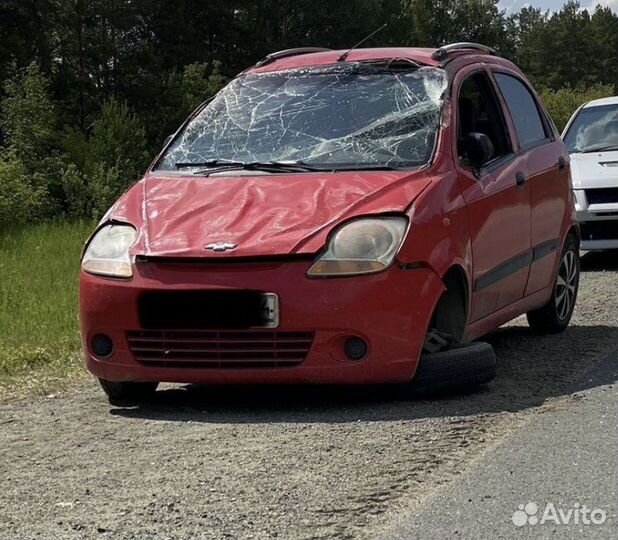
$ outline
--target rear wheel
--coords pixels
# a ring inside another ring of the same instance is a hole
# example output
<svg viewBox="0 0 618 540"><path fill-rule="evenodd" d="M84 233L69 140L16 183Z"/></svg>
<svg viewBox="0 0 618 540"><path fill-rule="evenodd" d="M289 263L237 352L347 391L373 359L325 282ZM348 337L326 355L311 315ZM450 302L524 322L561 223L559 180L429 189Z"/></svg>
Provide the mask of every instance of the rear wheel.
<svg viewBox="0 0 618 540"><path fill-rule="evenodd" d="M108 397L110 404L134 404L144 401L153 396L159 382L116 382L99 379L99 383Z"/></svg>
<svg viewBox="0 0 618 540"><path fill-rule="evenodd" d="M559 333L566 329L572 316L577 297L580 275L579 247L575 237L568 235L562 252L558 271L554 285L551 298L544 306L527 314L528 323L532 330L538 333Z"/></svg>

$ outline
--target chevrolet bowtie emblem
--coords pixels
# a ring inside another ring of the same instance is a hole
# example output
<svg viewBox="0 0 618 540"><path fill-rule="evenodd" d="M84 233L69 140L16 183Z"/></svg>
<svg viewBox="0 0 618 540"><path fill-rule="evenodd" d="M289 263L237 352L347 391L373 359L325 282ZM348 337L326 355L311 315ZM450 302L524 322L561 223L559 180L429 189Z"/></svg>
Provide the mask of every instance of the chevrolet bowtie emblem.
<svg viewBox="0 0 618 540"><path fill-rule="evenodd" d="M217 242L211 243L206 245L204 249L209 250L216 252L224 252L228 250L232 250L236 248L238 244L231 242Z"/></svg>

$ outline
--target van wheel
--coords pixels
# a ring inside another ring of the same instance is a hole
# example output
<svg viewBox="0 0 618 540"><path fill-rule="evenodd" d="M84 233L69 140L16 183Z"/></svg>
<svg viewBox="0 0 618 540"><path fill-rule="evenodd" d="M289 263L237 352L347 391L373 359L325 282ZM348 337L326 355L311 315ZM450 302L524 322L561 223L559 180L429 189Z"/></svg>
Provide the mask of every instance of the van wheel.
<svg viewBox="0 0 618 540"><path fill-rule="evenodd" d="M575 237L568 235L562 252L558 271L550 300L542 307L528 313L527 318L529 325L534 332L542 334L563 332L570 322L576 302L579 284L580 271L579 247Z"/></svg>
<svg viewBox="0 0 618 540"><path fill-rule="evenodd" d="M109 402L114 405L125 404L135 404L144 401L153 396L159 383L157 382L116 382L99 379L99 383L108 397Z"/></svg>

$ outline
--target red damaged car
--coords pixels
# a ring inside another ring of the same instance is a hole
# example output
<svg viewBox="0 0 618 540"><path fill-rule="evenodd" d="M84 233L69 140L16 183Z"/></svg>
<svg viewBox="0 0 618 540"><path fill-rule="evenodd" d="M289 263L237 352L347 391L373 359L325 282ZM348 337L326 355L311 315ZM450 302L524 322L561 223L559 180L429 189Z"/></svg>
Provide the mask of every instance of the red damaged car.
<svg viewBox="0 0 618 540"><path fill-rule="evenodd" d="M525 312L533 331L554 333L567 327L575 304L579 278L579 235L572 196L568 155L544 107L519 69L484 46L466 43L435 49L394 48L353 50L295 49L272 54L234 79L211 100L200 107L174 135L144 177L117 201L88 240L81 262L80 307L82 336L87 365L113 401L140 399L155 390L159 382L248 383L406 383L418 388L485 383L496 374L492 346L472 341Z"/></svg>

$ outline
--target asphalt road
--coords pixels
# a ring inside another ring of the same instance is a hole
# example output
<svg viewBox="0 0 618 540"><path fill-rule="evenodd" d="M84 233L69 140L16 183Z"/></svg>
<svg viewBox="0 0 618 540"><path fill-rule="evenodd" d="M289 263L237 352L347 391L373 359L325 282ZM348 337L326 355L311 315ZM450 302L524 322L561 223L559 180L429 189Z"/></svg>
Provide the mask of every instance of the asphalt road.
<svg viewBox="0 0 618 540"><path fill-rule="evenodd" d="M31 539L214 539L231 538L340 539L406 537L441 538L464 530L471 538L537 536L540 525L510 528L509 521L518 504L531 502L569 505L576 493L585 504L611 512L606 498L611 487L612 448L606 441L613 433L601 416L606 409L606 422L615 422L615 400L605 378L574 388L585 374L606 364L608 355L618 347L618 254L586 257L579 302L571 327L559 336L533 336L522 317L489 337L498 357L498 376L488 387L472 393L436 400L405 400L388 387L328 388L218 388L165 385L151 404L130 408L111 407L93 382L66 393L0 404L0 538ZM600 497L585 497L592 481ZM605 525L594 530L600 535L615 530ZM587 458L597 451L594 464ZM553 537L562 538L562 527Z"/></svg>
<svg viewBox="0 0 618 540"><path fill-rule="evenodd" d="M522 539L618 539L618 458L616 450L618 443L618 355L616 350L574 385L570 400L536 417L509 436L494 450L486 454L455 480L439 490L417 510L397 516L381 537L390 540L407 540L431 538L469 540L484 538L511 540Z"/></svg>

